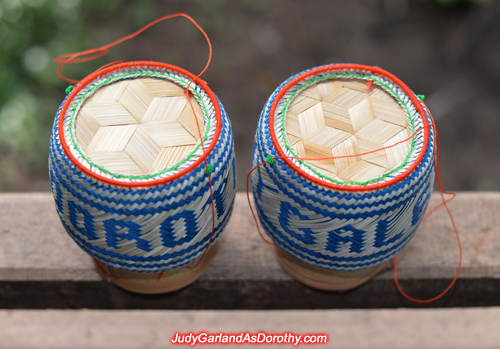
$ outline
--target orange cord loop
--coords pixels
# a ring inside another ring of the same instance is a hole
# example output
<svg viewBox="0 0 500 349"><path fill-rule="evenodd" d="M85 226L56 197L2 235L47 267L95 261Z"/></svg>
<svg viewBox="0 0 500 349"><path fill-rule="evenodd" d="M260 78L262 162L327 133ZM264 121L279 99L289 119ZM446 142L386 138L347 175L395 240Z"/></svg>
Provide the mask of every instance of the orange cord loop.
<svg viewBox="0 0 500 349"><path fill-rule="evenodd" d="M447 204L455 198L456 194L451 192L447 192L442 188L441 179L440 149L439 144L439 135L434 125L434 120L426 105L422 102L424 107L432 121L432 123L417 130L409 137L399 142L382 148L367 152L353 155L349 155L321 158L310 158L286 157L290 159L311 161L332 160L367 155L396 146L409 140L426 127L434 127L435 135L433 147L435 150L437 144L437 156L434 157L434 170L436 175L436 179L440 192L442 203L433 208L430 212L426 214L422 220L424 222L441 207L445 207L455 232L456 237L459 249L459 264L454 278L447 288L437 296L426 300L421 300L413 298L404 292L401 287L398 278L397 270L398 260L398 256L395 257L394 264L394 279L396 287L401 294L407 299L416 303L429 303L439 299L445 295L452 287L458 279L462 263L462 247L457 227L450 210ZM285 157L279 156L274 157L268 155L267 160L253 167L247 176L247 200L259 234L262 240L271 245L276 246L273 242L268 241L262 234L257 218L251 203L249 190L250 184L250 175L259 167L270 163L269 159L277 160ZM444 194L452 196L445 200Z"/></svg>
<svg viewBox="0 0 500 349"><path fill-rule="evenodd" d="M451 289L458 279L461 268L463 256L462 246L457 227L447 203L451 202L456 196L456 194L451 192L447 192L442 188L441 177L440 148L438 130L434 127L435 134L434 143L434 148L435 150L437 145L437 156L434 157L434 170L436 175L436 179L439 189L442 202L434 208L423 218L422 223L426 220L438 209L443 206L444 206L452 224L456 237L459 250L459 261L456 274L451 282L445 290L438 295L430 299L422 300L411 297L403 290L399 282L397 270L398 260L398 256L395 257L394 266L394 279L396 287L401 294L407 299L413 302L423 304L432 302L441 298ZM426 105L422 101L422 104L427 112L432 121L431 127L433 127L435 122L431 114ZM444 198L444 194L452 196L448 199Z"/></svg>
<svg viewBox="0 0 500 349"><path fill-rule="evenodd" d="M183 17L191 21L204 36L209 46L209 57L206 65L202 71L195 78L199 78L208 68L210 64L212 55L212 46L207 34L193 18L183 12L165 16L151 22L135 32L111 43L100 47L74 53L64 54L53 59L53 62L59 64L57 71L58 76L63 80L71 84L75 84L80 81L65 77L61 72L62 67L67 64L74 64L88 62L102 57L108 54L110 48L135 37L150 27L162 21L177 17ZM192 83L194 81L191 81L188 86Z"/></svg>
<svg viewBox="0 0 500 349"><path fill-rule="evenodd" d="M63 80L71 84L77 84L79 80L70 79L64 76L61 72L62 67L67 64L74 64L88 62L102 57L109 53L110 48L135 37L150 27L165 20L177 17L183 17L191 21L196 28L202 33L207 42L209 49L209 55L205 66L202 71L189 82L186 88L185 94L188 99L191 108L195 119L200 139L203 152L205 152L205 148L201 128L194 108L191 101L189 88L193 82L199 79L205 72L208 68L211 62L212 56L212 46L208 35L194 19L185 13L175 14L164 16L153 21L133 33L111 43L100 47L79 52L66 54L54 58L53 62L59 64L57 71L58 76ZM194 266L186 267L192 269L197 267L204 257L212 242L215 230L215 205L212 184L208 162L205 157L206 176L207 174L210 193L212 216L212 229L208 243L202 255ZM111 65L122 62L123 61L117 61L106 64L97 70L97 72ZM94 259L97 266L103 273L106 277L110 277ZM162 271L158 278L158 282L163 275Z"/></svg>

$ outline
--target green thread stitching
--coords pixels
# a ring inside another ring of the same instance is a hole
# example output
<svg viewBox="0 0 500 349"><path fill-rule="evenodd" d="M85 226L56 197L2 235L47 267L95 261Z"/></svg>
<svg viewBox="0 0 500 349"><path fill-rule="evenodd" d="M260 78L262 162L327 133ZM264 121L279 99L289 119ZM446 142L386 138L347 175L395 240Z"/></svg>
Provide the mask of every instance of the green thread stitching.
<svg viewBox="0 0 500 349"><path fill-rule="evenodd" d="M369 77L356 74L337 73L316 78L297 88L287 100L281 111L282 125L282 135L286 148L291 152L294 157L298 158L298 155L292 150L287 141L286 131L285 113L282 111L286 111L288 105L298 92L308 86L319 80L331 78L339 76L345 76L362 78ZM415 141L413 136L412 139L411 146L403 163L399 166L393 169L381 176L363 182L349 181L340 181L332 178L320 173L310 166L310 165L299 159L295 159L314 173L323 179L327 179L337 184L347 184L364 185L387 177L392 173L398 170L406 165L414 147ZM394 90L375 77L370 76L371 81L376 81L382 86L386 87L405 107L410 120L412 131L412 135L415 131L414 121L410 116L409 108L406 103L401 100Z"/></svg>
<svg viewBox="0 0 500 349"><path fill-rule="evenodd" d="M149 179L165 173L174 171L181 165L191 158L196 151L200 148L201 142L197 144L193 150L189 153L187 157L183 159L173 167L153 174L145 175L124 175L116 174L89 160L77 145L76 146L75 136L73 132L73 122L75 118L77 110L80 104L82 104L87 94L91 91L117 78L136 75L147 75L165 77L169 77L180 82L186 82L172 75L152 72L135 72L131 73L116 75L94 86L85 92L73 109L69 125L71 140L74 147L80 154L90 165L99 169L111 175L116 178L139 179ZM193 86L189 86L192 93L194 92L203 105L204 115L209 115L205 104L199 93L195 90ZM210 125L210 118L207 116L207 123L203 140L207 141Z"/></svg>
<svg viewBox="0 0 500 349"><path fill-rule="evenodd" d="M276 163L276 161L271 154L268 154L266 158L268 163L271 165L275 165Z"/></svg>
<svg viewBox="0 0 500 349"><path fill-rule="evenodd" d="M205 168L204 173L208 175L212 173L213 169L213 165L209 164L206 166L206 170Z"/></svg>

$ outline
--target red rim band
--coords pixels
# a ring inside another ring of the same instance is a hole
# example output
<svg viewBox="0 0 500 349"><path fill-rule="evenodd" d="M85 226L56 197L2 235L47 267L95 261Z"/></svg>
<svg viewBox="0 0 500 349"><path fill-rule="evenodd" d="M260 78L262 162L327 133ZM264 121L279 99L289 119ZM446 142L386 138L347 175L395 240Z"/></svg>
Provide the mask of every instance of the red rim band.
<svg viewBox="0 0 500 349"><path fill-rule="evenodd" d="M222 126L221 110L214 94L204 81L184 69L171 65L159 62L141 61L123 63L107 67L96 71L80 81L78 85L72 90L61 109L59 115L58 126L59 138L65 153L75 166L87 175L94 178L99 181L116 186L129 187L148 187L167 183L177 179L188 173L201 164L214 148L219 138ZM191 79L206 92L214 107L215 112L216 124L215 133L212 141L199 158L192 164L188 167L170 176L163 178L149 181L135 182L128 182L116 180L99 175L82 165L71 152L64 136L63 126L66 113L70 103L79 92L92 81L106 74L117 70L142 66L168 69L184 75Z"/></svg>
<svg viewBox="0 0 500 349"><path fill-rule="evenodd" d="M375 190L385 188L395 184L404 179L412 172L413 172L420 163L427 149L429 137L429 131L427 118L425 112L414 93L399 79L392 74L380 68L355 64L334 64L332 65L322 66L303 73L290 81L278 92L271 106L269 117L269 130L274 146L280 157L290 168L306 179L321 186L336 190L356 192ZM363 186L341 185L322 180L307 173L298 166L286 155L278 142L274 128L274 118L278 103L290 88L302 80L313 75L327 71L340 70L346 70L344 69L362 70L381 75L388 78L398 85L409 97L418 112L422 117L423 123L424 139L422 147L417 158L406 171L388 181L380 183Z"/></svg>

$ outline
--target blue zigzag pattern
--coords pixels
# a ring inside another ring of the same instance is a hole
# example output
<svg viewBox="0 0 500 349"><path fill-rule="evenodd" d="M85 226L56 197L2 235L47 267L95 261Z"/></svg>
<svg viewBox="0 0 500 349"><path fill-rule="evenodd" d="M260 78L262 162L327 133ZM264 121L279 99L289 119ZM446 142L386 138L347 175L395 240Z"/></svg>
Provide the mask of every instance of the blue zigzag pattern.
<svg viewBox="0 0 500 349"><path fill-rule="evenodd" d="M100 261L113 267L132 271L157 272L178 268L187 265L199 258L208 245L212 228L212 215L208 181L203 162L189 173L169 183L152 187L132 188L119 187L107 184L88 176L75 167L66 155L60 143L57 127L63 102L56 115L50 141L49 162L49 171L56 209L66 230L76 243L90 255ZM221 110L222 128L217 144L207 158L208 163L213 165L212 180L216 223L212 244L216 242L231 216L236 192L236 180L233 138L229 118L217 98ZM144 231L144 224L155 222L154 227ZM155 249L162 249L162 253L153 253Z"/></svg>
<svg viewBox="0 0 500 349"><path fill-rule="evenodd" d="M378 190L365 192L348 192L332 190L305 180L279 159L275 165L265 164L252 173L252 188L259 218L267 233L277 246L303 261L322 268L349 271L367 268L384 262L395 256L411 239L420 223L430 198L434 181L433 164L433 146L434 132L431 127L429 143L422 160L415 170L405 179L389 187ZM279 156L272 142L268 126L270 107L280 90L301 72L286 81L276 89L267 102L261 114L255 138L253 161L254 166L266 161L267 155ZM425 115L430 124L430 115Z"/></svg>

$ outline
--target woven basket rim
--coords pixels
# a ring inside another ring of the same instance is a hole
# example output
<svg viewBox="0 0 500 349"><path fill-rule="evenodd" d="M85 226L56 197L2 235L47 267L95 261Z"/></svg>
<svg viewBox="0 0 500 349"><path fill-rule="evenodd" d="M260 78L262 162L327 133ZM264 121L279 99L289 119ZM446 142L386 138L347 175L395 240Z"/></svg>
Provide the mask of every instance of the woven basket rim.
<svg viewBox="0 0 500 349"><path fill-rule="evenodd" d="M215 95L205 82L191 73L179 67L164 63L149 61L135 61L117 64L96 71L84 78L75 86L66 99L59 113L58 128L59 139L65 153L71 161L76 167L87 175L99 181L116 186L127 187L149 187L167 183L175 180L190 172L200 165L207 157L215 147L218 141L222 127L222 122L221 111L217 99ZM176 173L166 177L149 181L133 182L122 181L110 178L97 174L80 163L76 157L72 153L64 136L64 117L71 102L78 93L92 81L108 73L118 70L136 67L144 67L144 66L171 70L184 75L190 79L206 92L214 107L216 123L214 136L210 144L205 146L205 150L201 156L196 159L190 166Z"/></svg>
<svg viewBox="0 0 500 349"><path fill-rule="evenodd" d="M422 160L428 147L429 135L429 126L425 111L422 106L423 102L420 102L410 88L394 75L378 67L355 64L332 64L318 67L304 72L293 79L281 88L275 97L271 106L268 119L270 135L275 149L285 164L305 179L321 186L337 190L355 192L361 192L382 189L393 185L403 180L407 177L415 170ZM418 156L408 169L390 180L380 183L358 186L337 184L317 178L307 173L290 159L286 155L278 141L274 126L275 114L281 99L291 88L299 82L311 76L328 71L341 70L346 70L349 69L366 71L375 74L379 74L391 80L403 90L408 96L419 114L422 115L424 138L423 143Z"/></svg>

